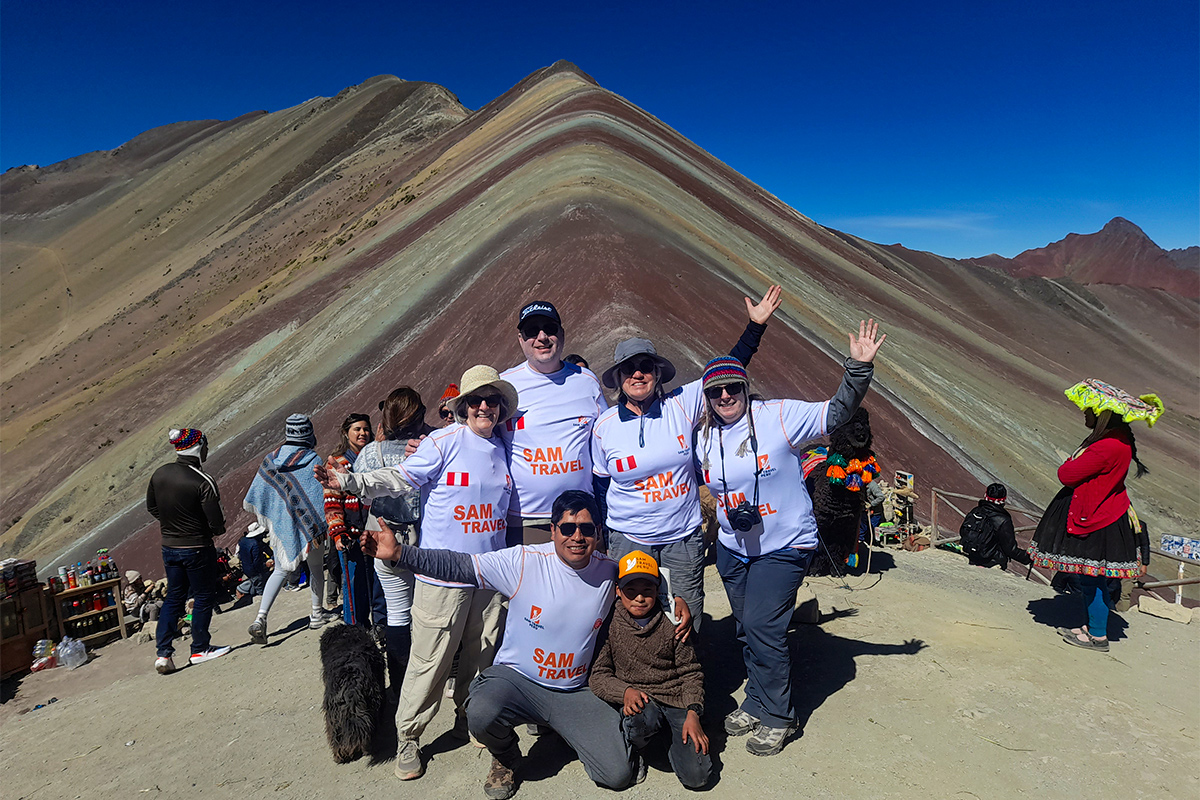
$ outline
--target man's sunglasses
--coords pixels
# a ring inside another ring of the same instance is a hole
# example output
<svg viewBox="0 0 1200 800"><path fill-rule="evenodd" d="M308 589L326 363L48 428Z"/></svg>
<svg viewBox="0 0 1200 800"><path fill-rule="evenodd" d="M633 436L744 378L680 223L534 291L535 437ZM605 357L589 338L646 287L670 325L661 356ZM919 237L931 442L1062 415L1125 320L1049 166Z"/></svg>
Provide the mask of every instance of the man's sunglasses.
<svg viewBox="0 0 1200 800"><path fill-rule="evenodd" d="M646 375L653 374L657 363L653 359L647 358L635 360L628 360L621 365L620 370L624 374L632 376L636 372L640 372Z"/></svg>
<svg viewBox="0 0 1200 800"><path fill-rule="evenodd" d="M561 331L560 325L552 320L538 321L533 320L520 324L519 331L523 339L528 340L536 338L540 332L543 332L549 337L557 336Z"/></svg>
<svg viewBox="0 0 1200 800"><path fill-rule="evenodd" d="M594 538L597 534L597 527L593 522L581 523L566 522L555 525L564 537L569 538L573 536L577 529L584 538Z"/></svg>
<svg viewBox="0 0 1200 800"><path fill-rule="evenodd" d="M503 400L503 396L499 393L484 396L474 395L469 395L464 398L464 402L471 408L478 408L484 401L492 408L498 408L501 404Z"/></svg>
<svg viewBox="0 0 1200 800"><path fill-rule="evenodd" d="M704 393L706 397L713 400L717 400L722 396L722 392L725 391L732 397L739 395L745 390L745 384L741 383L734 383L704 389Z"/></svg>

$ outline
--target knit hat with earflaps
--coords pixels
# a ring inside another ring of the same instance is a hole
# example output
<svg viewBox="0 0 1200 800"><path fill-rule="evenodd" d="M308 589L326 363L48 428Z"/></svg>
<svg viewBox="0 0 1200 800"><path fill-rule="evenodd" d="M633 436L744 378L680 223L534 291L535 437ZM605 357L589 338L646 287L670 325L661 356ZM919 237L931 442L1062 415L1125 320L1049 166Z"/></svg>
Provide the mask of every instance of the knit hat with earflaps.
<svg viewBox="0 0 1200 800"><path fill-rule="evenodd" d="M192 428L182 428L180 429L170 429L169 434L169 440L179 456L194 456L198 457L205 441L204 435L200 429Z"/></svg>
<svg viewBox="0 0 1200 800"><path fill-rule="evenodd" d="M316 446L316 435L311 421L308 416L301 414L292 414L285 420L285 438L288 443L300 445L313 450Z"/></svg>

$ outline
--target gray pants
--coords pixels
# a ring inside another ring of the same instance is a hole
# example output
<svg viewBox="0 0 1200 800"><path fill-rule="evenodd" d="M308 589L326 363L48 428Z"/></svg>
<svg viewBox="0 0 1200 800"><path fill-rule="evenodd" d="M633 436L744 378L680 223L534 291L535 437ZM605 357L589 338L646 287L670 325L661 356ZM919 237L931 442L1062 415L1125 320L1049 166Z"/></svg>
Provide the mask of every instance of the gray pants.
<svg viewBox="0 0 1200 800"><path fill-rule="evenodd" d="M666 727L670 737L668 758L676 775L684 786L691 789L701 789L708 783L712 770L711 757L707 754L697 752L693 743L682 741L682 730L688 714L687 710L662 704L651 698L640 713L622 718L623 729L633 747L640 750L646 746L656 733Z"/></svg>
<svg viewBox="0 0 1200 800"><path fill-rule="evenodd" d="M633 782L630 749L622 733L620 712L594 695L587 686L568 691L549 689L529 679L507 666L494 665L486 669L472 682L466 708L469 728L472 735L496 757L509 753L518 743L514 727L521 724L536 724L551 727L574 749L590 779L603 787L622 790Z"/></svg>
<svg viewBox="0 0 1200 800"><path fill-rule="evenodd" d="M698 632L700 628L704 597L704 584L703 577L705 546L702 527L697 527L683 539L669 544L656 546L644 545L630 539L623 533L613 530L609 532L608 556L617 560L633 550L641 550L655 558L660 567L665 567L670 573L670 590L675 597L680 597L687 603L692 615L693 630Z"/></svg>

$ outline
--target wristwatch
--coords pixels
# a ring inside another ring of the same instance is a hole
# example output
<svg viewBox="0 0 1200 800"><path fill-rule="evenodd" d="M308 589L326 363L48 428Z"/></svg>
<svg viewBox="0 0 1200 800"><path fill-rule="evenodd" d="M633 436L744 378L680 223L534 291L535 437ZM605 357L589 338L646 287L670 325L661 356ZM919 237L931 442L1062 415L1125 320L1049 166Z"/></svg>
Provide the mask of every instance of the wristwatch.
<svg viewBox="0 0 1200 800"><path fill-rule="evenodd" d="M692 703L687 706L686 710L695 712L699 716L703 716L703 705L698 703Z"/></svg>

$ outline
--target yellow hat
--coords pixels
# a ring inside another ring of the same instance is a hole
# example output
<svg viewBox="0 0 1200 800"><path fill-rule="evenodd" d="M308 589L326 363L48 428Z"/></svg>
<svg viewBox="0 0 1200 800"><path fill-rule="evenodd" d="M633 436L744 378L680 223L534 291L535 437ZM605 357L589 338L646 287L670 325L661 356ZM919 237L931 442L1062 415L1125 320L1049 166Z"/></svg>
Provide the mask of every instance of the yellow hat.
<svg viewBox="0 0 1200 800"><path fill-rule="evenodd" d="M651 580L656 583L660 582L660 577L658 565L654 558L641 550L634 550L621 557L619 563L618 586L623 587L633 580L645 578Z"/></svg>

